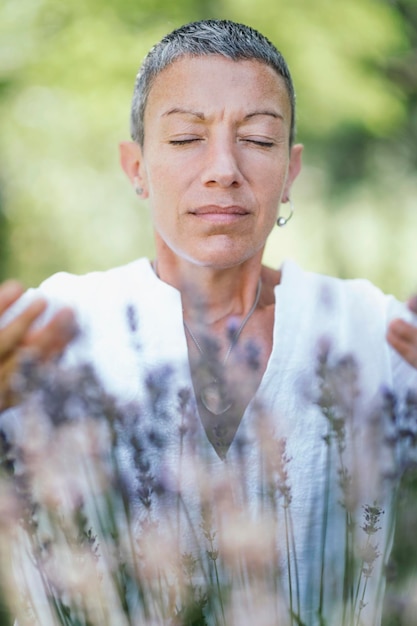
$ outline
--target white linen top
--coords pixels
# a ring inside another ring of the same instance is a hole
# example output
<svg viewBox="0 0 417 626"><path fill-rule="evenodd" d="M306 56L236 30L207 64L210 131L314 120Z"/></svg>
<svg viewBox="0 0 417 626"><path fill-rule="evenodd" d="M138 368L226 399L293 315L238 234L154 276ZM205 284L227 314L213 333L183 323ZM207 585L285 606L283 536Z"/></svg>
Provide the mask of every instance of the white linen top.
<svg viewBox="0 0 417 626"><path fill-rule="evenodd" d="M364 280L342 280L305 272L290 260L283 264L281 282L275 289L275 315L272 352L258 391L247 408L224 461L220 459L207 439L195 407L182 315L181 293L155 276L148 259L139 259L125 266L81 276L60 273L45 281L39 289L51 303L51 311L63 304L74 307L82 333L66 353L66 363L92 362L106 389L124 403L138 403L141 408L138 430L146 437L163 441L163 447L150 444L146 456L153 474L174 495L180 488L188 513L180 516L181 542L192 544L199 533L200 473L190 461L196 457L202 461L202 473L224 489L225 475L232 482L237 475L241 490L237 498L255 525L264 509L272 510L277 527L291 529L291 536L278 532L279 566L282 572L282 595L304 624L318 624L319 605L329 624L342 623L343 567L346 542L346 508L338 485L341 475L334 430L331 464L325 437L329 435L329 422L316 400L321 389L317 377L318 355L328 354L328 369L345 377L339 401L350 415L345 431L347 445L343 455L356 489L352 509L359 517L354 533L360 546L370 539L379 546L373 574L367 580L364 601L357 624L374 625L380 623L383 561L387 558L384 547L392 542L389 507L392 481L378 479L392 472L397 457L382 431L381 393L390 389L403 399L409 387L417 391L417 373L392 350L385 339L387 325L394 317L414 318L405 307ZM279 476L290 488L290 495L284 507L284 496L273 506L265 486L265 443L275 439L286 442L285 474ZM379 503L384 510L376 526L381 527L371 538L364 531L364 505ZM178 390L190 389L193 416L184 427L184 412L179 411ZM128 448L119 454L131 481L133 496L140 486L131 468L133 460ZM153 505L154 518L175 518L167 502ZM150 391L152 384L163 391L156 400ZM323 522L325 509L329 518L325 535ZM329 486L328 509L325 504L326 480ZM406 462L406 445L402 446L402 463ZM211 505L217 488L210 490ZM356 393L355 372L359 379ZM137 518L141 519L140 501Z"/></svg>

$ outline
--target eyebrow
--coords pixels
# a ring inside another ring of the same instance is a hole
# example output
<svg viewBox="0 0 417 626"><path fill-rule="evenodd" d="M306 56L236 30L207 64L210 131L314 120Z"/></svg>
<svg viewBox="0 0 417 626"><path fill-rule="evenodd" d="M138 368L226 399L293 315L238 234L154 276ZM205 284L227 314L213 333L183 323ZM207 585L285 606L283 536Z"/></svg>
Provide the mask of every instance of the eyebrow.
<svg viewBox="0 0 417 626"><path fill-rule="evenodd" d="M194 116L202 120L206 120L204 113L192 110L176 107L174 108L169 110L163 113L162 116L163 117L169 116L175 114L189 115Z"/></svg>
<svg viewBox="0 0 417 626"><path fill-rule="evenodd" d="M276 119L284 119L282 114L276 111L268 109L264 109L266 110L259 110L252 112L248 114L244 117L244 120L247 120L257 116L268 116L272 117Z"/></svg>
<svg viewBox="0 0 417 626"><path fill-rule="evenodd" d="M206 118L205 114L199 111L195 111L190 109L184 109L179 107L175 107L163 113L161 117L166 117L172 115L178 114L183 115L188 115L196 117L201 120L205 120ZM284 119L283 115L276 111L269 109L263 109L261 110L256 110L244 116L243 121L245 121L257 116L267 116L271 117L275 119Z"/></svg>

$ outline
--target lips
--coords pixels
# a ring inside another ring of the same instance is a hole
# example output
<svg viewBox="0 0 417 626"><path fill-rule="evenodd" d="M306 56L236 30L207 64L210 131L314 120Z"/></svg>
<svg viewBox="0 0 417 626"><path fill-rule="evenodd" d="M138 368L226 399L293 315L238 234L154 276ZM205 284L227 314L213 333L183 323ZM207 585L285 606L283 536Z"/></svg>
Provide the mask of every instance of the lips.
<svg viewBox="0 0 417 626"><path fill-rule="evenodd" d="M214 215L239 215L246 215L250 212L245 208L238 205L221 206L217 205L205 205L192 210L189 212L197 216Z"/></svg>
<svg viewBox="0 0 417 626"><path fill-rule="evenodd" d="M208 223L213 227L220 227L231 226L240 222L250 214L250 211L243 207L238 205L229 205L225 206L217 205L205 205L191 210L189 213L192 217L203 222Z"/></svg>

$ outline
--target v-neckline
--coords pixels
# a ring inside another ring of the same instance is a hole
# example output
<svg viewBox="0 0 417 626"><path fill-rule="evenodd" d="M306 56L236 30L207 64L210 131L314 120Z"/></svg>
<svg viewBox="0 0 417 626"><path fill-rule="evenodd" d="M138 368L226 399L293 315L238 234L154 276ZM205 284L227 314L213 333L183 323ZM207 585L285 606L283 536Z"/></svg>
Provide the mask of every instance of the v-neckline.
<svg viewBox="0 0 417 626"><path fill-rule="evenodd" d="M243 428L262 397L262 392L270 377L270 373L277 359L276 350L276 332L278 324L278 301L282 279L281 275L281 282L274 287L274 298L275 302L274 319L272 337L272 344L271 351L264 372L254 393L240 415L233 415L233 406L230 411L218 416L209 414L206 410L207 417L205 417L199 407L194 386L189 359L187 350L187 357L189 374L197 415L209 444L221 461L226 461L228 453L232 449L237 438L239 431ZM186 343L186 336L184 330L184 338Z"/></svg>
<svg viewBox="0 0 417 626"><path fill-rule="evenodd" d="M220 441L217 446L213 441L217 433L221 432L224 425L218 422L212 430L215 436L211 437L206 427L204 418L200 414L189 361L185 328L182 323L182 342L184 346L188 378L196 412L196 416L204 432L204 436L218 458L222 461L226 461L227 457L238 437L238 434L254 409L258 401L262 396L262 392L270 376L270 372L276 360L276 334L278 315L278 296L282 288L282 285L285 280L284 275L284 265L281 268L281 280L279 284L274 287L275 309L271 352L261 379L257 388L254 394L246 406L241 416L235 419L235 426L230 430L232 434L226 446L222 445ZM155 273L150 261L148 261L148 268L153 277L160 285L169 290L176 293L178 298L178 304L181 310L181 295L178 289L161 280ZM182 321L182 309L179 314Z"/></svg>

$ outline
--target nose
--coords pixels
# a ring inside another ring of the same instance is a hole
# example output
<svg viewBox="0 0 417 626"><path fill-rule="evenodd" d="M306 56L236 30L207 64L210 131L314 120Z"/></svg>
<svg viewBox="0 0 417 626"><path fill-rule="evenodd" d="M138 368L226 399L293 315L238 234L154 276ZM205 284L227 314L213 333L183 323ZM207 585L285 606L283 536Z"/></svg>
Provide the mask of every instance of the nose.
<svg viewBox="0 0 417 626"><path fill-rule="evenodd" d="M223 188L234 187L238 187L242 184L243 176L239 165L237 151L237 146L231 137L217 137L208 142L206 157L202 175L202 183L206 186L218 186Z"/></svg>

